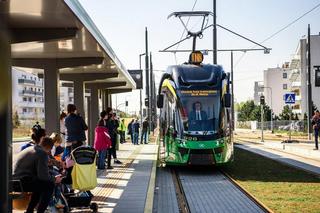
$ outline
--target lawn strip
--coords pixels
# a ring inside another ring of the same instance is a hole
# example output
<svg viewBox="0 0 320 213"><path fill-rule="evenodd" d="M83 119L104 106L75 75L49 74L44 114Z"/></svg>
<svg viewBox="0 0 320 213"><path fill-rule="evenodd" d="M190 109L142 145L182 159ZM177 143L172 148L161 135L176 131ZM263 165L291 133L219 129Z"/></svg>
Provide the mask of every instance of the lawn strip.
<svg viewBox="0 0 320 213"><path fill-rule="evenodd" d="M320 212L320 179L316 176L280 163L278 162L247 151L235 147L235 155L234 162L229 165L224 167L223 170L227 173L249 192L259 200L275 212Z"/></svg>

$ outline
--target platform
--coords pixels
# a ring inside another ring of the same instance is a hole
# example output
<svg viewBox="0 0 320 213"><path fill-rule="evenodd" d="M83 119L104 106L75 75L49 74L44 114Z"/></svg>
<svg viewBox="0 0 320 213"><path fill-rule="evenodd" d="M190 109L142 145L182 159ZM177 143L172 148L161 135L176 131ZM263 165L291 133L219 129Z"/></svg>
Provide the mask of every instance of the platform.
<svg viewBox="0 0 320 213"><path fill-rule="evenodd" d="M263 143L256 141L248 140L247 142L241 140L239 145L235 145L239 148L247 150L263 156L289 165L306 171L320 176L320 150L313 150L313 144L297 143L284 143L273 141L266 141Z"/></svg>

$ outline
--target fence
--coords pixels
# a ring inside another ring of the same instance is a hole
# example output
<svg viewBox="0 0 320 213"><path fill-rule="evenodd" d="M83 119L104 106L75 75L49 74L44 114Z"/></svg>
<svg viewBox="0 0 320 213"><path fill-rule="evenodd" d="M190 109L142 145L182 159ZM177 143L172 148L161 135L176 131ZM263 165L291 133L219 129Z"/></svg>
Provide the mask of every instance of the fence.
<svg viewBox="0 0 320 213"><path fill-rule="evenodd" d="M289 131L291 125L291 130L294 131L303 132L307 132L307 120L292 120L294 121L285 120L281 121L278 120L274 121L273 120L272 126L270 121L265 121L263 125L265 130L271 130L273 125L273 130L280 130ZM243 122L238 121L236 124L236 128L244 128L254 130L261 129L261 122L255 121L241 121Z"/></svg>

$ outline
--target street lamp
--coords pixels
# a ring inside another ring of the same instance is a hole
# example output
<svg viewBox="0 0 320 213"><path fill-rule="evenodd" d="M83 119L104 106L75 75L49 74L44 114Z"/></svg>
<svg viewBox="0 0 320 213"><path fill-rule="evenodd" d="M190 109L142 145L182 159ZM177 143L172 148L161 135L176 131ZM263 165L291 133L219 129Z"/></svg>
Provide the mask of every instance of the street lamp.
<svg viewBox="0 0 320 213"><path fill-rule="evenodd" d="M271 107L271 113L270 111L271 117L271 131L273 134L273 117L272 108L273 110L272 103L272 88L271 87L267 87L263 86L264 87L260 87L263 88L270 89L271 95L270 101Z"/></svg>

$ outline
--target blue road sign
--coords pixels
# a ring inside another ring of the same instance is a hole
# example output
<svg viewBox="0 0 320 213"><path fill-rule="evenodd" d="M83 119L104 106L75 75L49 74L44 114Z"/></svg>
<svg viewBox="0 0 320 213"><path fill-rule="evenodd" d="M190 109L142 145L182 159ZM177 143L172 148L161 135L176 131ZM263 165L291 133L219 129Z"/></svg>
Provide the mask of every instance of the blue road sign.
<svg viewBox="0 0 320 213"><path fill-rule="evenodd" d="M293 93L286 93L284 99L286 104L295 104L295 94Z"/></svg>

